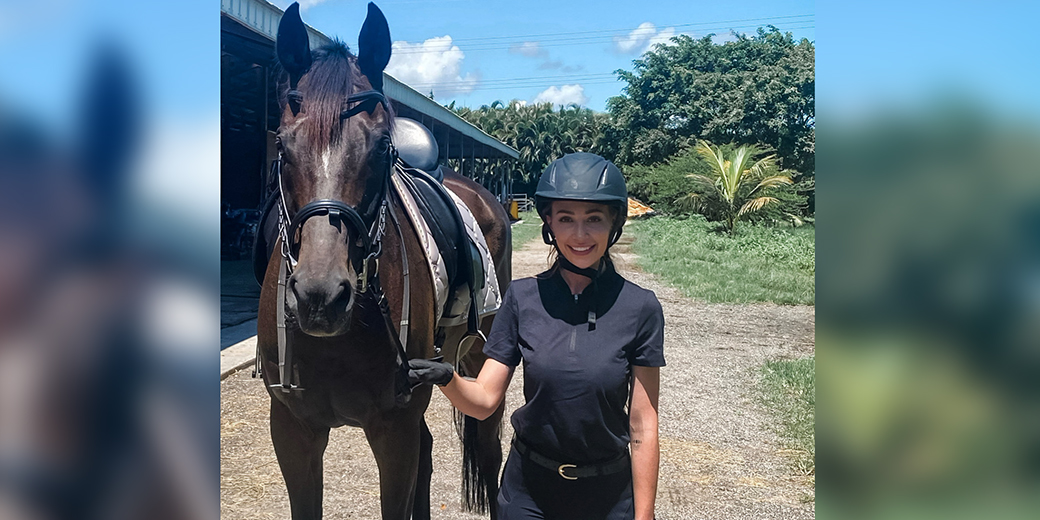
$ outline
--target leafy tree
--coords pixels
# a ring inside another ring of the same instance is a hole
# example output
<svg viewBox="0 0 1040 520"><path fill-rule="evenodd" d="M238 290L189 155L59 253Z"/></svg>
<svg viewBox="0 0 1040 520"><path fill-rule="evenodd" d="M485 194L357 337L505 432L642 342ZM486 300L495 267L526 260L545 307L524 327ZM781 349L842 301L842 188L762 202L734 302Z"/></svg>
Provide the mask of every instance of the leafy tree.
<svg viewBox="0 0 1040 520"><path fill-rule="evenodd" d="M762 157L766 151L754 145L743 145L729 152L700 140L694 150L712 166L711 174L691 173L686 176L694 181L694 189L687 196L680 200L706 216L710 220L722 221L728 231L732 233L738 220L747 220L768 206L780 207L782 201L774 195L779 187L793 185L793 180L789 174L777 170L775 153Z"/></svg>
<svg viewBox="0 0 1040 520"><path fill-rule="evenodd" d="M711 175L712 168L710 163L691 149L676 154L663 163L651 166L641 165L633 165L623 167L629 195L653 207L655 211L670 214L688 213L691 206L680 200L690 192L690 182L687 176L692 173Z"/></svg>
<svg viewBox="0 0 1040 520"><path fill-rule="evenodd" d="M795 43L791 35L770 27L750 36L736 34L737 40L720 44L711 43L711 35L696 40L686 35L674 37L671 44L657 46L634 62L634 71L617 70L619 78L627 82L624 94L607 100L612 125L604 131L616 144L616 160L621 164L656 164L689 147L699 139L748 145L759 144L776 150L779 166L806 176L814 175L814 43L804 39Z"/></svg>
<svg viewBox="0 0 1040 520"><path fill-rule="evenodd" d="M458 115L497 139L517 149L520 155L515 174L529 184L528 188L532 191L537 177L551 161L567 153L583 151L604 155L606 146L602 129L607 125L608 115L574 105L556 108L550 103L524 105L515 99L507 105L499 101L473 109L465 107L457 108L450 106Z"/></svg>

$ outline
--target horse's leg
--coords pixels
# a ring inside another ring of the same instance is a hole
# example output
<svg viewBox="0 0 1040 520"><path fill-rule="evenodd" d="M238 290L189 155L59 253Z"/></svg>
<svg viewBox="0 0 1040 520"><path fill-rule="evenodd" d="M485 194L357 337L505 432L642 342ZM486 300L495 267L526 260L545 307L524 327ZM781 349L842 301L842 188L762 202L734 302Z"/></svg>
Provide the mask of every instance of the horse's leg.
<svg viewBox="0 0 1040 520"><path fill-rule="evenodd" d="M381 511L383 520L408 520L412 512L419 464L420 430L419 421L407 411L396 411L374 418L364 425L364 430L379 469Z"/></svg>
<svg viewBox="0 0 1040 520"><path fill-rule="evenodd" d="M297 520L321 519L322 515L323 477L323 455L329 439L329 428L315 427L304 423L294 416L285 404L272 397L270 422L272 439L277 457L287 488L290 500L292 519Z"/></svg>
<svg viewBox="0 0 1040 520"><path fill-rule="evenodd" d="M412 517L413 520L430 520L430 487L433 469L432 460L433 437L423 417L420 424L420 434L419 461Z"/></svg>

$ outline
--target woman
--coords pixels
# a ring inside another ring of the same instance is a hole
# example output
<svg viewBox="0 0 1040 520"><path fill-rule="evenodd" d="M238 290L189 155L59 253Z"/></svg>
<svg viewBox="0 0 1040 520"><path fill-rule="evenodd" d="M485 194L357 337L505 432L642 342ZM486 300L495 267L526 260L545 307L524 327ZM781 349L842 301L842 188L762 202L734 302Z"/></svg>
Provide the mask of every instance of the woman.
<svg viewBox="0 0 1040 520"><path fill-rule="evenodd" d="M414 383L438 384L456 409L482 420L501 404L515 367L523 360L525 405L513 412L511 421L516 434L504 471L498 501L499 518L618 519L653 519L659 464L658 419L659 367L663 366L663 311L653 292L641 288L617 275L608 250L619 239L627 212L627 194L623 176L615 165L594 154L574 153L553 161L541 176L535 200L543 222L543 240L554 247L556 261L550 270L535 277L512 281L483 350L489 358L474 381L456 375L449 364L413 359L410 373Z"/></svg>

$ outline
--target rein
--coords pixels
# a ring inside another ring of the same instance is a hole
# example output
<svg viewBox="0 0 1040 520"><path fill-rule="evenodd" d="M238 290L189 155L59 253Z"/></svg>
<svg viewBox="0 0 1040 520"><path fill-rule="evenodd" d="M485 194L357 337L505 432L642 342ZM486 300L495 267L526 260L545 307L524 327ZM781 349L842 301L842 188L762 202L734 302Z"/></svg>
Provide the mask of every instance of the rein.
<svg viewBox="0 0 1040 520"><path fill-rule="evenodd" d="M406 406L412 391L407 379L408 360L405 348L408 336L410 301L409 273L406 246L398 218L390 202L390 185L396 159L396 151L391 142L387 152L387 167L376 201L379 205L366 215L362 215L357 208L336 199L317 199L306 204L290 218L282 184L282 158L281 153L275 163L280 192L279 217L279 233L282 244L277 293L278 304L277 333L279 360L279 382L269 386L287 393L305 389L293 383L292 362L292 344L286 330L285 292L287 281L298 261L297 254L299 243L297 237L304 223L314 216L328 215L331 225L343 223L351 228L358 237L354 244L362 252L354 266L357 277L357 298L370 293L377 304L388 332L395 343L397 370L395 380L395 405ZM382 239L385 234L386 217L388 212L400 241L403 281L402 311L399 332L394 330L387 299L379 281L378 259L382 253ZM355 105L345 109L339 114L342 121L362 112L371 113L379 104L388 112L388 102L383 94L375 89L351 94L345 103ZM295 115L302 103L302 95L293 87L286 96ZM260 360L258 343L257 367L253 376L260 375Z"/></svg>

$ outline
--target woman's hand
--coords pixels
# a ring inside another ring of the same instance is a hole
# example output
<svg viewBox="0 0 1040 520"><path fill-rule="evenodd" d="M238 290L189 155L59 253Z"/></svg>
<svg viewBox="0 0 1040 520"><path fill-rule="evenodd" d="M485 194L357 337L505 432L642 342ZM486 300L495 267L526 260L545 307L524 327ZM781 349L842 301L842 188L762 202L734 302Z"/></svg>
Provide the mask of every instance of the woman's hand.
<svg viewBox="0 0 1040 520"><path fill-rule="evenodd" d="M442 387L450 383L454 376L454 370L451 364L439 361L443 358L439 357L431 360L419 359L413 359L408 361L409 368L408 373L409 384L413 387L424 384L431 385L435 384Z"/></svg>

